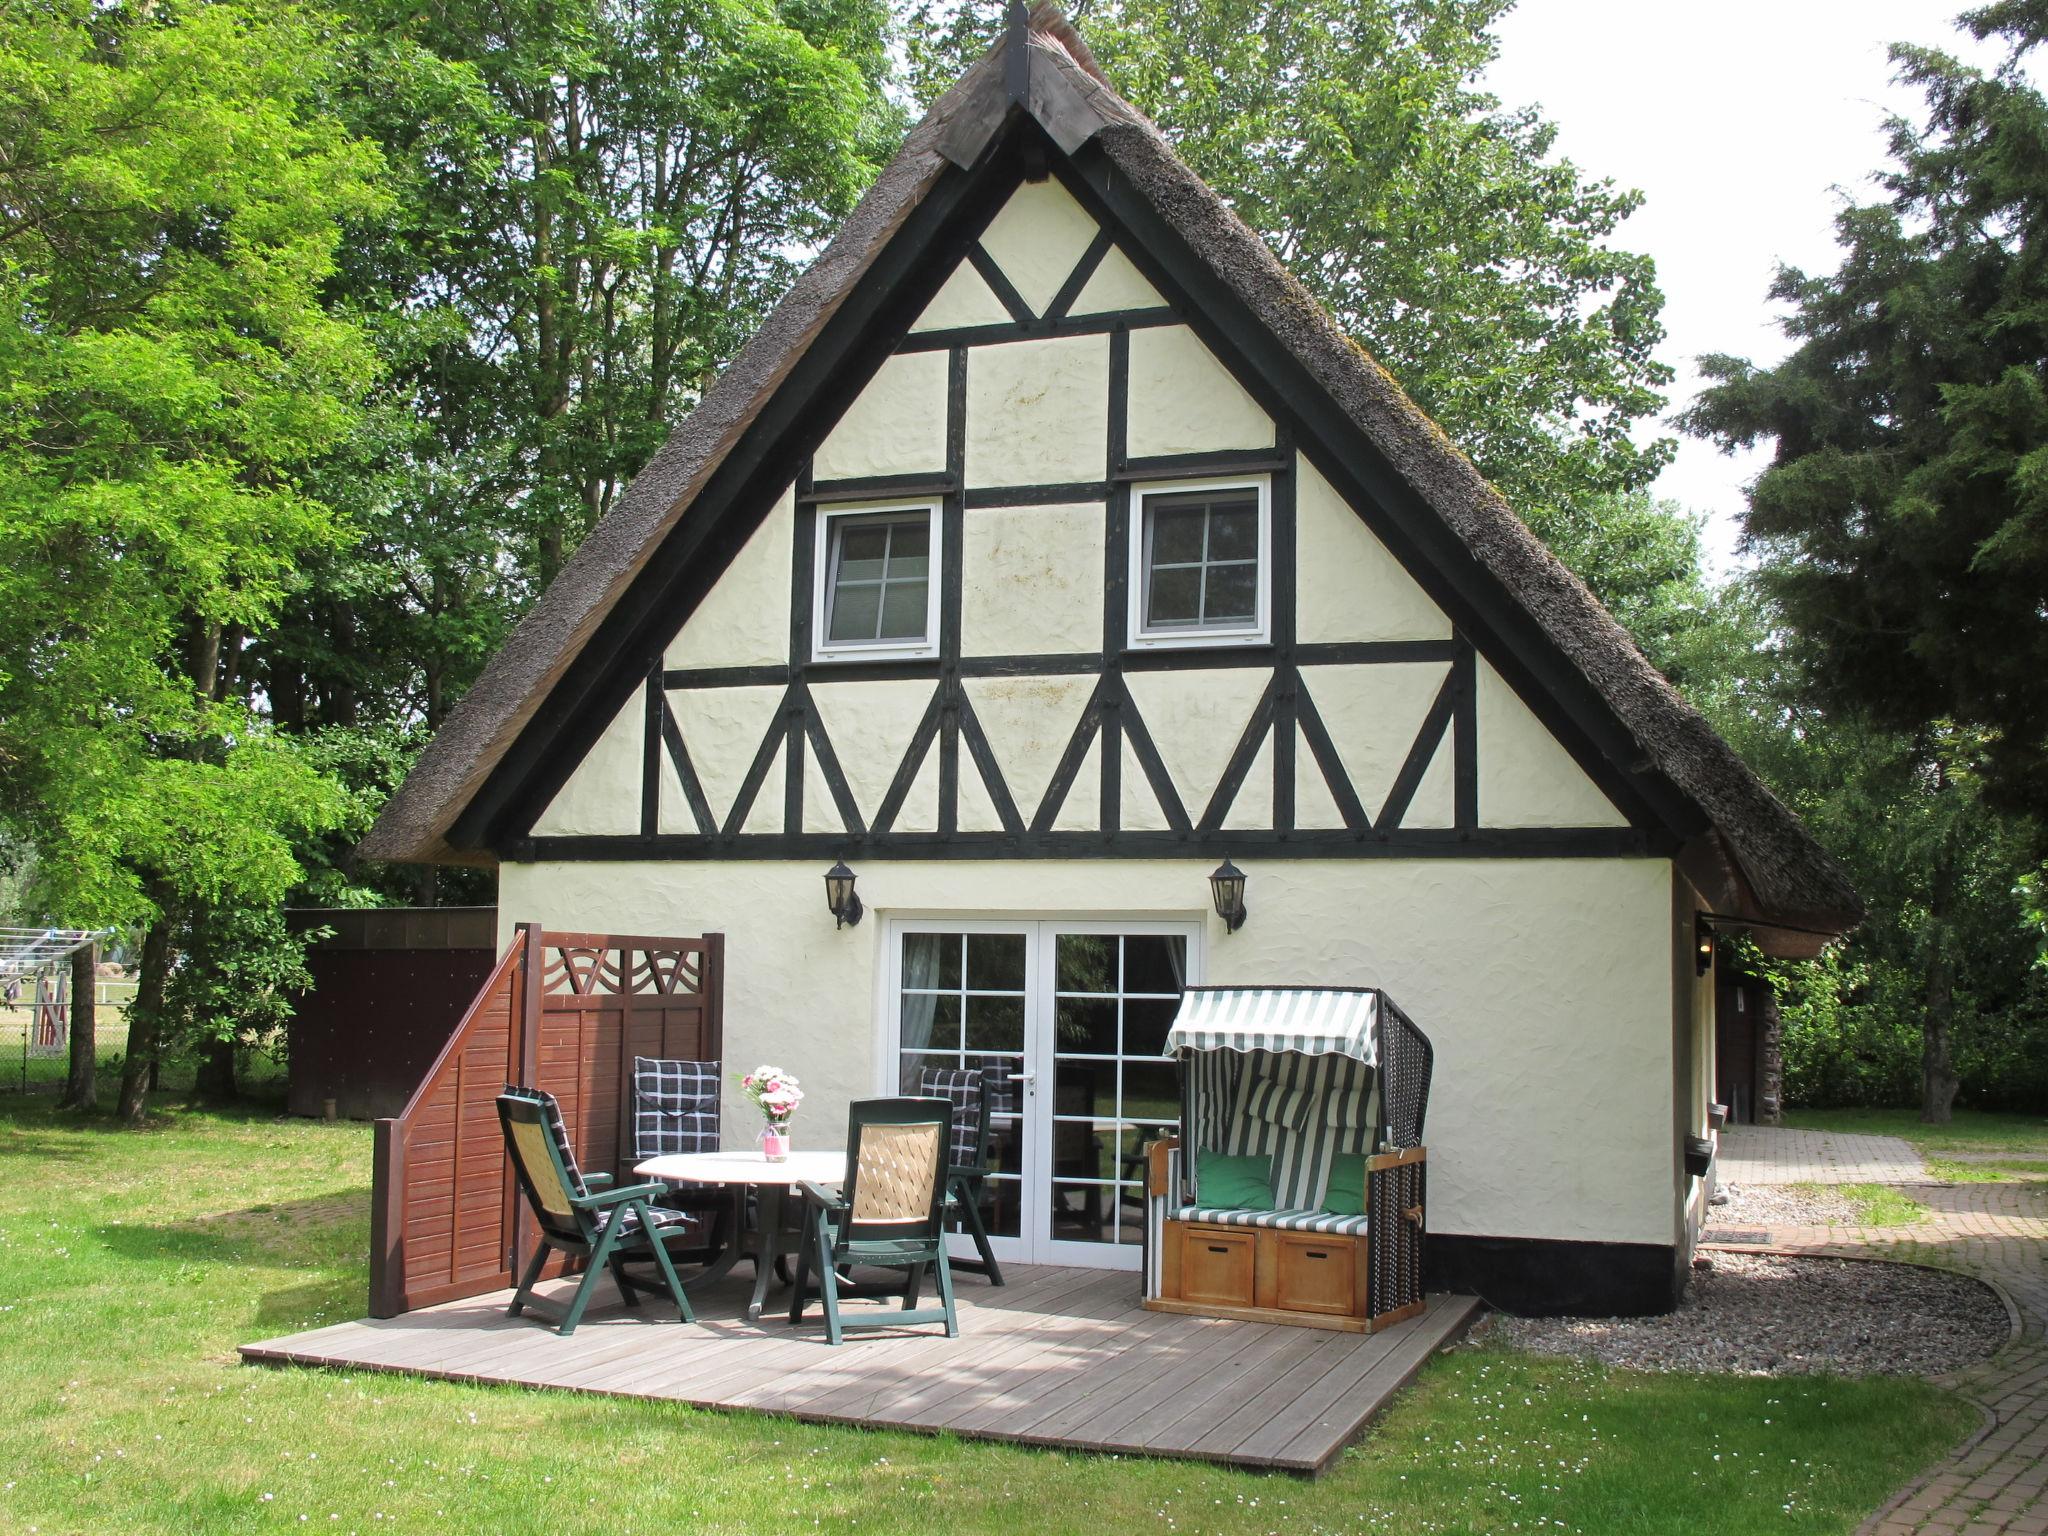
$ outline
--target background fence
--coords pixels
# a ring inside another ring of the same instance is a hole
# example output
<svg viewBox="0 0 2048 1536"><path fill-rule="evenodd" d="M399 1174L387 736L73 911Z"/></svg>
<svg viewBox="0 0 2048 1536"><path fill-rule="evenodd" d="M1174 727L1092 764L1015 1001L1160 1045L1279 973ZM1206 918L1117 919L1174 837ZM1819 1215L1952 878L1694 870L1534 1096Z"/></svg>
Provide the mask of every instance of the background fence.
<svg viewBox="0 0 2048 1536"><path fill-rule="evenodd" d="M0 1092L60 1092L68 1072L70 1025L68 1004L53 1045L47 1038L53 1031L41 1026L32 981L23 985L21 997L12 1006L0 1001ZM102 1065L119 1056L126 1048L127 1025L126 1008L135 995L136 983L129 978L101 978L95 985L95 1038Z"/></svg>

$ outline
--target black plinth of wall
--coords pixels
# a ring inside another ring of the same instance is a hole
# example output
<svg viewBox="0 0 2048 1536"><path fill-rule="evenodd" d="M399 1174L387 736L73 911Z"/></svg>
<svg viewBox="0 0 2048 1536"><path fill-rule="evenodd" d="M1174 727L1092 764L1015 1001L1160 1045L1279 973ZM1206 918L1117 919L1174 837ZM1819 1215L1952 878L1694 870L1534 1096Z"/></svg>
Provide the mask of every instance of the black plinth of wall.
<svg viewBox="0 0 2048 1536"><path fill-rule="evenodd" d="M1636 1316L1669 1312L1677 1303L1686 1278L1686 1261L1671 1245L1582 1242L1437 1234L1428 1236L1425 1261L1428 1289L1476 1294L1499 1310L1520 1315Z"/></svg>

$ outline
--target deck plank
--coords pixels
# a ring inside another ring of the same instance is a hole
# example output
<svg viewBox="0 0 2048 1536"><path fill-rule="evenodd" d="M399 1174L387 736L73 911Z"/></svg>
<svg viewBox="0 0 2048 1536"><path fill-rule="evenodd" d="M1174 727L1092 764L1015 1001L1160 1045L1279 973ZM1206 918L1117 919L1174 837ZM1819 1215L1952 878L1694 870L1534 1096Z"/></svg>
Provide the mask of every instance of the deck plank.
<svg viewBox="0 0 2048 1536"><path fill-rule="evenodd" d="M779 1287L759 1322L739 1315L751 1281L731 1276L692 1299L700 1322L685 1326L652 1297L638 1311L625 1308L607 1281L577 1334L566 1340L538 1321L505 1317L506 1292L458 1300L395 1318L342 1323L242 1347L250 1363L381 1371L691 1403L699 1406L1099 1451L1176 1456L1313 1473L1327 1467L1437 1347L1463 1330L1480 1305L1472 1298L1437 1296L1424 1316L1371 1336L1143 1310L1132 1273L1014 1264L1006 1288L963 1276L956 1284L961 1336L950 1340L932 1325L849 1335L843 1346L828 1346L816 1313L794 1330L785 1321L788 1291ZM542 1291L565 1294L574 1281L555 1281Z"/></svg>

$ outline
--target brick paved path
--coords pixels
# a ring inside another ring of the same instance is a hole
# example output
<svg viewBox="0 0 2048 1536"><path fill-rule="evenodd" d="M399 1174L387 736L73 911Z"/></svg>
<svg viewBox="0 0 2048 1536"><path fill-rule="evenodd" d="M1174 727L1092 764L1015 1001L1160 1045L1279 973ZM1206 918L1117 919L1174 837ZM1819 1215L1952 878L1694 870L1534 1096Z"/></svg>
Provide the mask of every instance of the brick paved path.
<svg viewBox="0 0 2048 1536"><path fill-rule="evenodd" d="M1732 1125L1721 1130L1716 1166L1718 1180L1724 1184L1920 1184L1930 1177L1921 1155L1901 1138L1869 1134Z"/></svg>
<svg viewBox="0 0 2048 1536"><path fill-rule="evenodd" d="M1919 1186L1910 1194L1930 1208L1926 1219L1891 1228L1774 1228L1758 1243L1724 1245L1847 1255L1877 1255L1973 1272L2000 1285L2019 1312L2020 1337L1990 1361L1935 1380L1985 1408L1989 1427L1906 1489L1862 1526L1862 1536L2048 1536L2048 1182ZM1793 1164L1801 1158L1800 1148L1788 1147Z"/></svg>

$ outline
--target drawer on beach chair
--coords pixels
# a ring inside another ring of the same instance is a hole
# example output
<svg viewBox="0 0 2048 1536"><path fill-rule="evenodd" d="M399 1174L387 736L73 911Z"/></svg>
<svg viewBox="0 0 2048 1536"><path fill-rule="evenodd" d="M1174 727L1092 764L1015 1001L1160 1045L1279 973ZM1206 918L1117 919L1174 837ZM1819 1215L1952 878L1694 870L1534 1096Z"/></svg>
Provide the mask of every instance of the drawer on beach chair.
<svg viewBox="0 0 2048 1536"><path fill-rule="evenodd" d="M1283 1231L1261 1232L1260 1236L1269 1240L1274 1295L1268 1304L1284 1310L1344 1316L1364 1314L1360 1283L1364 1275L1363 1239L1344 1235Z"/></svg>
<svg viewBox="0 0 2048 1536"><path fill-rule="evenodd" d="M1185 1229L1181 1269L1181 1300L1224 1306L1251 1306L1254 1301L1255 1267L1255 1232L1250 1229L1237 1230L1189 1224Z"/></svg>

